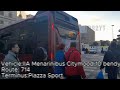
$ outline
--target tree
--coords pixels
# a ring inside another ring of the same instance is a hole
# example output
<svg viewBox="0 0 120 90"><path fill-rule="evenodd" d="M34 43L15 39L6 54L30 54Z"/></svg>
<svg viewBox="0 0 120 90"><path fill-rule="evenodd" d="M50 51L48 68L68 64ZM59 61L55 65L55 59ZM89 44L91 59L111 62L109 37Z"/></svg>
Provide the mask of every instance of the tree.
<svg viewBox="0 0 120 90"><path fill-rule="evenodd" d="M110 45L110 41L108 40L105 41L106 46L109 46Z"/></svg>
<svg viewBox="0 0 120 90"><path fill-rule="evenodd" d="M95 43L94 41L92 45L94 46L98 46L99 45L98 42L95 41Z"/></svg>
<svg viewBox="0 0 120 90"><path fill-rule="evenodd" d="M117 40L120 41L120 34L117 35ZM120 29L117 31L120 32Z"/></svg>
<svg viewBox="0 0 120 90"><path fill-rule="evenodd" d="M104 41L102 40L100 40L101 46L105 46Z"/></svg>
<svg viewBox="0 0 120 90"><path fill-rule="evenodd" d="M101 40L100 39L101 46L109 46L110 45L110 41L108 40L105 41Z"/></svg>
<svg viewBox="0 0 120 90"><path fill-rule="evenodd" d="M117 42L119 50L120 50L120 37L116 39L118 40L117 41L118 43Z"/></svg>
<svg viewBox="0 0 120 90"><path fill-rule="evenodd" d="M120 34L116 36L119 37L117 39L119 46L120 44ZM117 31L120 32L120 29Z"/></svg>

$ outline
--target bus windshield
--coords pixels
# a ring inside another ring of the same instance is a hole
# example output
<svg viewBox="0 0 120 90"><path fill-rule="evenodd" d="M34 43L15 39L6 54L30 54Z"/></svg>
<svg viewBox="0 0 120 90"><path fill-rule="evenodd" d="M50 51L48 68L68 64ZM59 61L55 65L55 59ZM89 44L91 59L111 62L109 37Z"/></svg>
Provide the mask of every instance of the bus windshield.
<svg viewBox="0 0 120 90"><path fill-rule="evenodd" d="M62 27L57 27L58 29L58 31L61 37L65 39L72 40L76 40L77 36L77 31L66 28Z"/></svg>
<svg viewBox="0 0 120 90"><path fill-rule="evenodd" d="M62 42L59 43L64 43L65 45L65 52L68 51L69 47L70 47L70 43L73 42L79 43L78 42L78 31L76 30L74 30L60 26L57 26L57 30L62 41Z"/></svg>

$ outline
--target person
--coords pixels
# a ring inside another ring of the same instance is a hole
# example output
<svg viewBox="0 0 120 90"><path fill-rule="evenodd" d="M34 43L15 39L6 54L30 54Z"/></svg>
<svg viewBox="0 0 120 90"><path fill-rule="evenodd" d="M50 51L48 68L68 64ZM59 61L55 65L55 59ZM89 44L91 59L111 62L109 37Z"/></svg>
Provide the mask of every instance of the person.
<svg viewBox="0 0 120 90"><path fill-rule="evenodd" d="M76 48L76 43L75 42L71 42L70 48L69 48L68 52L65 53L66 62L65 72L65 76L66 74L67 79L85 79L86 77L84 70L82 65L76 66L77 67L71 66L70 66L66 63L70 62L75 62L76 63L81 62L81 54Z"/></svg>
<svg viewBox="0 0 120 90"><path fill-rule="evenodd" d="M82 48L82 51L85 51L85 48Z"/></svg>
<svg viewBox="0 0 120 90"><path fill-rule="evenodd" d="M104 51L103 52L103 47L102 47L101 51L102 55Z"/></svg>
<svg viewBox="0 0 120 90"><path fill-rule="evenodd" d="M85 55L86 53L86 49L84 47L82 50L84 53Z"/></svg>
<svg viewBox="0 0 120 90"><path fill-rule="evenodd" d="M64 51L65 45L63 44L59 44L57 47L57 49L55 57L55 62L64 63L65 63L65 58ZM65 66L55 66L54 69L54 73L57 74L62 74L63 76L64 77L59 77L59 79L64 79L65 77Z"/></svg>
<svg viewBox="0 0 120 90"><path fill-rule="evenodd" d="M36 63L41 62L48 62L48 58L47 51L45 48L45 44L41 42L38 42L38 44L36 48L33 53L32 63L33 62L38 62ZM31 66L31 73L38 74L48 74L49 70L49 67L47 66Z"/></svg>
<svg viewBox="0 0 120 90"><path fill-rule="evenodd" d="M103 60L102 64L101 64L100 68L101 72L103 68L104 70L104 66L105 68L105 72L108 73L108 79L117 79L118 67L113 65L107 65L110 63L113 62L111 63L118 62L117 58L116 54L117 56L117 45L115 43L111 43L111 44L108 49L108 50L105 54ZM107 64L106 65L106 67L103 63L107 63L109 63Z"/></svg>
<svg viewBox="0 0 120 90"><path fill-rule="evenodd" d="M87 47L86 50L86 54L90 53L89 52Z"/></svg>
<svg viewBox="0 0 120 90"><path fill-rule="evenodd" d="M116 53L118 63L120 63L120 43L118 41L117 46L117 55ZM120 67L118 67L118 75L120 78Z"/></svg>
<svg viewBox="0 0 120 90"><path fill-rule="evenodd" d="M0 77L1 75L1 67L2 67L1 63L4 59L5 58L4 54L0 52Z"/></svg>
<svg viewBox="0 0 120 90"><path fill-rule="evenodd" d="M20 49L18 44L16 43L10 43L8 46L8 50L9 50L7 55L5 57L3 61L4 62L17 63L19 63L18 54ZM4 72L4 73L9 74L19 74L20 72L20 67L18 65L14 66L15 65L11 65L7 66L2 66L2 67L10 69L16 69L11 72L7 71L9 72L5 71ZM8 77L9 78L18 78L16 77ZM3 78L7 78L7 77L3 77Z"/></svg>

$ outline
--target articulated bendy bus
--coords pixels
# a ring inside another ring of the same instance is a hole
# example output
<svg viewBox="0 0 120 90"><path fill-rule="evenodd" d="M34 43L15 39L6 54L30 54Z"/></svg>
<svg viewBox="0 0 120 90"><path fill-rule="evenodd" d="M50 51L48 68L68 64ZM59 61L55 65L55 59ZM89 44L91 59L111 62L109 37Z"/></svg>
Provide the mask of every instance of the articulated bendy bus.
<svg viewBox="0 0 120 90"><path fill-rule="evenodd" d="M48 57L50 60L54 60L55 56L56 48L57 45L61 43L64 43L66 47L65 46L65 51L67 51L70 45L70 42L76 42L77 44L77 48L80 52L80 35L78 23L77 19L70 15L62 11L38 11L34 17L30 18L15 24L9 26L4 28L0 29L0 43L2 48L0 48L0 52L4 54L7 50L7 45L11 42L15 41L19 43L20 45L20 52L21 60L28 60L26 61L32 60L32 57L33 51L36 47L37 43L40 42L45 46L48 53Z"/></svg>

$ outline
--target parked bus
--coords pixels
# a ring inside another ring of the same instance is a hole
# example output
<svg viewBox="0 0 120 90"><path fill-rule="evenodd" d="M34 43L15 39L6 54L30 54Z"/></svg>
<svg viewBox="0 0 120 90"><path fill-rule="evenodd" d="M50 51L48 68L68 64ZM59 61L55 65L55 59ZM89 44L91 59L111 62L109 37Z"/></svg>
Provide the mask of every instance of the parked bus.
<svg viewBox="0 0 120 90"><path fill-rule="evenodd" d="M70 15L62 11L38 11L34 17L30 18L15 24L8 26L4 28L0 29L0 43L2 46L1 50L0 48L1 53L5 54L7 51L7 45L11 42L15 41L19 43L20 45L20 60L23 61L31 61L32 59L33 50L35 49L38 42L42 42L45 46L48 53L48 59L50 60L54 60L55 57L56 47L58 44L63 43L66 45L65 50L66 51L67 51L70 45L70 42L76 42L77 44L77 48L80 52L80 34L79 30L78 23L77 19Z"/></svg>

